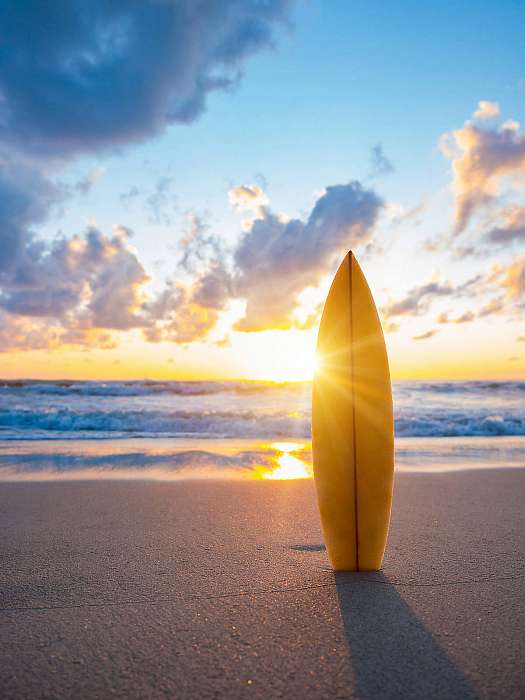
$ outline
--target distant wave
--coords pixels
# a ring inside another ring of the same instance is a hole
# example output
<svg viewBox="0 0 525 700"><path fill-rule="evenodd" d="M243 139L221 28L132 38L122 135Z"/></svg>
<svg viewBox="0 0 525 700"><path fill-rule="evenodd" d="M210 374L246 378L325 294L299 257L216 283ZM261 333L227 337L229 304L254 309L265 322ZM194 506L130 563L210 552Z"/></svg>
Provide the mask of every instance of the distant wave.
<svg viewBox="0 0 525 700"><path fill-rule="evenodd" d="M158 381L150 380L116 381L32 380L0 380L0 392L13 392L20 391L32 394L102 396L114 397L123 396L141 396L161 394L170 394L186 396L198 396L225 393L252 394L287 391L297 393L310 385L306 382L226 381ZM394 383L394 393L442 394L495 393L525 393L525 381L404 381Z"/></svg>
<svg viewBox="0 0 525 700"><path fill-rule="evenodd" d="M268 391L278 391L284 389L291 391L301 390L303 383L279 383L251 381L133 381L114 382L75 381L0 380L0 391L23 392L34 394L67 396L72 395L117 397L121 396L126 397L166 394L189 396L211 395L221 393L253 394Z"/></svg>
<svg viewBox="0 0 525 700"><path fill-rule="evenodd" d="M394 382L394 390L402 391L404 390L416 393L428 393L445 394L454 393L458 394L473 393L490 393L495 392L506 393L510 392L525 393L525 381L476 381L438 381L434 382L418 381Z"/></svg>
<svg viewBox="0 0 525 700"><path fill-rule="evenodd" d="M192 437L201 438L265 438L293 437L308 438L310 434L310 384L227 381L184 382L178 381L124 381L118 382L28 381L0 381L0 440L29 440ZM525 436L525 382L485 382L395 382L394 387L395 428L397 437Z"/></svg>

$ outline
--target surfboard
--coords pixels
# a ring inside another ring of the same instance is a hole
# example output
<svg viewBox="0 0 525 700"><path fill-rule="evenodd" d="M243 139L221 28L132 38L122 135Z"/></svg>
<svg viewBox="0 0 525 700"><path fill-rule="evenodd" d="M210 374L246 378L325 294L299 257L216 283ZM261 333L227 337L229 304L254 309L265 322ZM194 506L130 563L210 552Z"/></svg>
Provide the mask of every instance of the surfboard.
<svg viewBox="0 0 525 700"><path fill-rule="evenodd" d="M364 571L380 569L384 553L390 518L394 464L394 441L392 395L387 352L381 325L373 298L363 273L353 253L349 251L337 271L326 300L319 328L317 346L319 366L314 377L312 404L312 444L315 486L326 548L334 570Z"/></svg>

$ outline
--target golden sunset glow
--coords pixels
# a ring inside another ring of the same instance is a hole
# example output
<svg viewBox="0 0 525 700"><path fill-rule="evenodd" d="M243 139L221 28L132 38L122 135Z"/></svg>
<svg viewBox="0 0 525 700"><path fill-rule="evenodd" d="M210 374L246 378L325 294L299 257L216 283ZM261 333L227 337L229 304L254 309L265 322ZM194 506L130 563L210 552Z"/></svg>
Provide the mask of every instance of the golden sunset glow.
<svg viewBox="0 0 525 700"><path fill-rule="evenodd" d="M243 368L243 374L246 378L280 382L301 381L307 381L312 379L318 363L315 350L316 336L316 328L308 331L264 331L256 333L244 334L239 333L232 337L232 345L236 350L236 359Z"/></svg>

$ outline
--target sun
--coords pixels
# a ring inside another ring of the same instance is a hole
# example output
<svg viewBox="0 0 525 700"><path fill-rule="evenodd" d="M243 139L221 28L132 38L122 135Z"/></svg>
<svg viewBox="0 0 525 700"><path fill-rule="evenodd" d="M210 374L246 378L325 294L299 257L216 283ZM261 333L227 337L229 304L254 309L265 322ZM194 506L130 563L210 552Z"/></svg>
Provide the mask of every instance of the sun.
<svg viewBox="0 0 525 700"><path fill-rule="evenodd" d="M301 331L297 330L285 331L273 331L269 330L250 334L243 334L244 338L236 337L237 360L245 367L246 376L252 379L281 382L290 382L311 381L319 365L319 360L315 352L316 334L315 330Z"/></svg>

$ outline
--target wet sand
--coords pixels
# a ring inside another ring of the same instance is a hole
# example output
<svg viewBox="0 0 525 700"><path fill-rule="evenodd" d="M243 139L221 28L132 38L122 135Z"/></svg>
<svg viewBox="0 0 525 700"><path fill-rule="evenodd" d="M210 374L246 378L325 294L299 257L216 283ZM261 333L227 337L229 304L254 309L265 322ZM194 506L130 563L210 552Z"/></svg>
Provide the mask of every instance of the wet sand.
<svg viewBox="0 0 525 700"><path fill-rule="evenodd" d="M333 575L323 548L312 481L82 482L1 484L0 489L0 698L348 698L522 698L525 685L525 468L430 474L397 474L391 533L382 573Z"/></svg>

